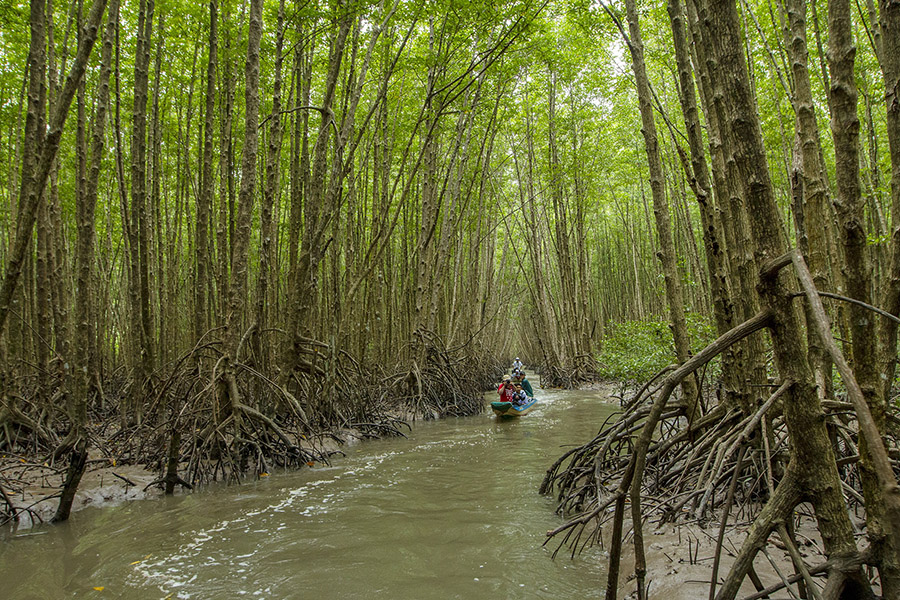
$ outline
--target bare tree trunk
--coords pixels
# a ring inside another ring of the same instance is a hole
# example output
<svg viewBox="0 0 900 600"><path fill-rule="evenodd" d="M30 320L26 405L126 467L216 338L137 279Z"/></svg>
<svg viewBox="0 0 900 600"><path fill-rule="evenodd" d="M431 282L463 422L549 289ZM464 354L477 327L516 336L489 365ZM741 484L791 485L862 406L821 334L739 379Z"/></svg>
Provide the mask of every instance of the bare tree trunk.
<svg viewBox="0 0 900 600"><path fill-rule="evenodd" d="M882 303L885 309L895 315L900 315L900 3L893 0L880 0L881 36L882 51L880 64L884 78L887 122L887 131L891 161L891 214L890 269ZM896 368L897 354L897 324L892 321L885 319L880 322L880 354L882 379L885 383L884 396L889 398Z"/></svg>
<svg viewBox="0 0 900 600"><path fill-rule="evenodd" d="M296 300L298 304L297 329L287 333L294 339L294 348L287 359L290 363L284 375L288 376L296 365L296 358L304 337L313 337L316 323L314 317L317 306L318 269L325 252L324 238L330 216L326 214L327 172L327 154L332 132L336 127L334 118L333 105L346 39L352 24L352 14L342 14L343 3L337 9L340 19L331 50L325 84L322 106L317 108L322 116L313 152L312 167L304 205L304 225L298 262Z"/></svg>
<svg viewBox="0 0 900 600"><path fill-rule="evenodd" d="M252 0L249 15L248 42L245 69L245 124L240 187L239 191L233 242L233 256L225 325L224 344L228 364L223 371L232 405L238 404L241 399L234 397L237 387L234 382L236 363L239 359L238 352L243 333L242 328L245 308L247 304L248 271L253 207L256 185L256 165L258 150L259 81L260 73L260 43L262 35L262 0Z"/></svg>
<svg viewBox="0 0 900 600"><path fill-rule="evenodd" d="M108 107L110 100L109 80L111 72L113 46L118 26L119 0L111 0L108 11L107 24L103 39L96 109L93 119L91 137L91 161L84 194L77 197L77 217L76 270L77 292L75 296L75 345L79 350L74 356L75 383L74 396L70 405L70 418L75 429L79 430L87 421L87 409L97 376L96 365L92 304L95 298L94 277L95 243L95 214L104 149Z"/></svg>
<svg viewBox="0 0 900 600"><path fill-rule="evenodd" d="M876 47L879 53L885 87L887 131L891 162L891 253L890 266L882 302L885 309L896 315L900 315L900 3L895 0L881 0L879 4L881 21L880 34L876 39ZM895 374L897 350L897 324L887 319L882 319L880 323L879 340L879 361L881 366L879 373L884 385L881 391L883 400L890 397ZM890 539L888 544L880 544L882 548L893 546L893 556L886 556L879 568L884 585L883 594L885 598L900 596L900 575L897 560L900 531L889 531Z"/></svg>
<svg viewBox="0 0 900 600"><path fill-rule="evenodd" d="M224 18L224 51L219 61L222 73L220 123L219 158L219 200L216 218L216 251L217 307L219 320L228 319L227 301L230 296L230 276L232 261L234 237L233 216L234 179L233 134L234 79L232 71L229 28L227 26L228 16L226 3Z"/></svg>
<svg viewBox="0 0 900 600"><path fill-rule="evenodd" d="M142 419L142 387L153 371L152 322L150 298L149 264L150 260L149 221L146 194L147 175L146 140L147 119L146 115L149 85L150 46L154 14L154 0L141 0L138 15L138 34L134 73L134 100L132 116L131 163L130 250L130 290L133 334L132 347L132 363L135 370L135 383L132 388L131 407L133 414L129 416L140 423Z"/></svg>
<svg viewBox="0 0 900 600"><path fill-rule="evenodd" d="M162 179L163 175L162 136L160 125L160 105L162 61L165 50L165 28L164 13L160 12L158 20L156 39L153 45L155 53L153 94L148 141L149 201L146 208L148 258L147 273L147 292L149 309L152 353L150 357L161 364L171 360L171 352L175 345L176 329L175 303L172 293L174 286L172 278L176 270L174 260L170 261L168 276L166 270L167 249L175 245L175 233L167 240L167 233L174 228L168 218L168 205L163 216L162 197ZM195 46L186 102L186 129L191 130L192 101L197 50ZM182 201L181 186L177 186L174 212L178 214ZM176 162L181 163L184 151L176 151Z"/></svg>
<svg viewBox="0 0 900 600"><path fill-rule="evenodd" d="M437 164L440 126L440 107L435 105L440 101L434 94L438 72L438 66L434 60L428 67L426 89L426 103L427 123L423 141L423 164L421 194L421 205L415 254L416 258L415 301L414 329L432 327L428 320L427 305L434 275L433 263L435 253L433 239L438 226L441 208L438 187L438 168ZM429 21L429 50L433 56L438 56L439 50L435 45L435 36L434 18ZM425 349L423 344L420 349L424 354ZM423 353L418 359L424 359Z"/></svg>
<svg viewBox="0 0 900 600"><path fill-rule="evenodd" d="M747 216L738 175L734 163L727 160L725 149L724 115L720 115L720 110L710 73L711 42L700 26L695 2L690 1L686 3L694 46L693 60L698 77L700 95L708 127L710 152L712 163L713 185L721 212L719 222L724 236L727 253L725 258L736 306L736 321L748 319L759 312L759 300L755 290L756 266L752 252L752 242L748 229ZM738 403L744 413L749 414L757 410L758 388L765 383L763 347L758 336L737 343L732 349L733 372L739 380L733 388Z"/></svg>
<svg viewBox="0 0 900 600"><path fill-rule="evenodd" d="M275 224L273 216L279 185L279 169L282 146L282 77L284 30L284 0L279 3L276 34L275 72L274 76L271 120L266 161L266 179L260 215L260 251L255 318L257 327L254 346L257 359L264 365L268 365L270 353L260 340L262 333L268 326L268 307L270 303L270 289L274 271L274 260L273 251L275 234Z"/></svg>
<svg viewBox="0 0 900 600"><path fill-rule="evenodd" d="M571 133L572 141L572 162L574 195L573 199L574 205L573 217L574 225L574 245L576 272L576 296L574 300L577 320L576 329L578 349L577 364L592 372L596 370L592 333L596 322L591 310L591 301L596 295L593 291L588 269L588 245L585 224L587 217L587 208L591 202L585 189L583 167L581 157L587 145L584 136L583 128L579 127L578 122L573 120ZM575 97L573 94L570 98L572 114L576 112ZM501 97L498 93L497 102L499 103Z"/></svg>
<svg viewBox="0 0 900 600"><path fill-rule="evenodd" d="M17 216L17 234L6 265L6 269L0 289L0 338L3 334L11 305L27 253L38 209L58 150L69 108L85 71L106 5L106 0L95 0L85 25L83 37L71 69L47 125L47 130L38 127L45 104L43 85L45 53L44 49L43 0L34 0L31 4L31 26L32 38L28 59L30 74L30 81L28 93L28 112L26 118L26 145L33 144L23 152L23 173L19 191L19 208Z"/></svg>
<svg viewBox="0 0 900 600"><path fill-rule="evenodd" d="M826 555L838 559L854 556L857 551L852 528L844 502L833 450L825 426L813 376L806 358L805 339L789 285L791 274L782 272L763 280L759 288L762 303L774 316L774 324L770 329L777 368L783 380L794 382L789 398L784 405L785 418L794 443L790 468L798 469L807 498L814 504L819 529L824 541ZM784 254L786 249L781 216L776 205L749 75L742 49L739 19L733 0L705 0L700 3L700 24L713 52L706 66L716 87L716 103L724 118L721 123L729 158L734 161L746 199L756 250L756 263L763 265ZM730 585L720 591L719 598L733 598L738 589Z"/></svg>
<svg viewBox="0 0 900 600"><path fill-rule="evenodd" d="M195 233L196 279L194 321L194 335L195 343L199 341L206 332L209 326L210 272L211 261L210 242L210 222L213 206L214 185L213 164L213 129L215 121L216 71L218 59L218 13L216 0L209 0L209 18L208 57L206 78L205 107L203 141L203 153L200 189L197 199L197 221Z"/></svg>
<svg viewBox="0 0 900 600"><path fill-rule="evenodd" d="M687 33L684 23L684 7L679 0L669 0L668 11L673 35L675 55L679 76L679 96L689 144L693 180L691 186L699 203L705 253L712 295L714 316L719 336L732 329L735 323L735 309L731 296L726 250L709 176L695 91L695 86L688 47ZM734 352L730 349L723 355L723 378L725 382L726 401L738 393L740 374L736 372Z"/></svg>
<svg viewBox="0 0 900 600"><path fill-rule="evenodd" d="M88 452L88 441L84 431L87 421L88 396L90 392L93 363L90 319L90 304L92 300L92 280L94 229L94 214L105 130L105 110L109 100L109 78L112 55L112 43L118 24L118 0L112 0L104 36L100 78L100 101L95 118L93 138L93 158L90 176L76 197L78 220L77 260L79 292L76 296L76 341L79 351L75 353L75 384L67 403L71 426L69 434L57 452L71 448L68 470L61 497L53 521L58 522L68 520L76 491L85 469ZM103 11L102 7L94 13L95 6L86 27L93 27L93 35L86 29L79 45L79 53L85 44L92 44L96 37ZM64 101L65 95L56 100ZM80 153L85 150L79 146Z"/></svg>
<svg viewBox="0 0 900 600"><path fill-rule="evenodd" d="M39 343L64 359L55 361L54 370L60 377L59 395L66 400L70 399L70 379L68 316L68 303L65 278L67 242L63 230L59 189L60 164L58 158L53 164L50 174L48 196L41 209L43 216L38 222L39 240L41 239L40 231L43 227L43 239L46 244L44 251L44 281L37 284L36 291L50 305L44 307L45 312L40 321L45 321L48 335ZM52 2L47 3L48 57L48 110L53 111L59 90L59 69L56 63L57 50L55 41ZM78 118L76 122L75 149L76 176L75 195L83 194L84 156L84 116L82 107L84 102L84 80L79 83L76 99ZM68 54L68 30L59 51L65 58ZM80 6L75 17L79 39L82 16ZM39 320L38 329L42 326Z"/></svg>
<svg viewBox="0 0 900 600"><path fill-rule="evenodd" d="M850 0L831 0L828 5L829 41L829 64L831 76L830 103L832 113L831 126L835 150L836 195L834 201L839 223L845 264L844 271L847 294L852 298L871 305L871 270L864 218L865 203L859 189L859 139L858 98L854 68L856 49L853 41ZM885 512L885 499L874 468L865 437L859 436L860 471L866 510L867 535L874 553L878 560L886 597L896 596L900 591L900 566L897 562L897 555L892 546L898 532L893 537ZM886 408L878 370L876 327L870 311L853 303L849 309L852 340L851 351L853 370L879 431L883 434L886 418Z"/></svg>
<svg viewBox="0 0 900 600"><path fill-rule="evenodd" d="M634 0L625 0L630 36L625 35L632 59L632 65L636 80L642 123L642 129L650 172L650 184L657 232L660 248L658 256L661 261L666 288L666 293L677 360L682 363L690 358L691 351L684 310L683 290L677 268L675 250L671 230L671 219L665 189L665 183L658 148L658 142L653 112L651 92L645 66L637 12ZM699 399L696 381L693 377L687 377L682 384L682 401L689 420L696 416L696 407Z"/></svg>
<svg viewBox="0 0 900 600"><path fill-rule="evenodd" d="M802 175L803 202L797 223L803 226L798 238L818 290L825 291L832 289L829 281L827 260L828 242L826 235L827 191L821 159L821 145L808 68L808 54L806 34L806 0L786 0L786 9L789 25L789 43L788 48L794 85L793 105L796 116L796 129L799 140ZM815 328L809 327L807 331L810 360L821 394L826 394L831 385L831 362Z"/></svg>
<svg viewBox="0 0 900 600"><path fill-rule="evenodd" d="M35 297L36 325L34 329L34 344L36 351L36 359L40 370L46 373L50 371L50 361L52 330L50 270L51 257L50 220L48 201L44 200L38 210L36 229L35 282L34 293Z"/></svg>
<svg viewBox="0 0 900 600"><path fill-rule="evenodd" d="M476 108L481 97L481 86L484 78L480 77L473 90L469 91L464 100L466 108L457 117L455 137L443 180L443 188L439 198L439 203L448 205L444 212L434 259L432 283L430 291L428 328L448 339L451 334L451 330L440 325L441 321L439 311L443 288L447 280L457 274L458 270L451 267L450 262L453 255L451 248L451 240L460 234L459 227L460 214L465 205L462 188L470 158L469 151Z"/></svg>
<svg viewBox="0 0 900 600"><path fill-rule="evenodd" d="M45 373L51 373L51 355L60 349L53 347L54 322L53 313L54 304L53 291L54 284L53 278L55 243L51 219L52 207L54 203L58 204L58 188L59 162L55 159L52 164L49 179L49 186L45 192L45 198L39 207L36 228L36 243L34 285L33 291L35 310L34 345L39 368ZM48 110L52 111L54 107L58 83L52 1L48 0L44 14L47 39L47 83L45 93ZM46 392L45 402L54 392L41 385L38 390L39 397Z"/></svg>
<svg viewBox="0 0 900 600"><path fill-rule="evenodd" d="M53 523L66 521L69 517L76 493L85 470L88 455L86 438L79 437L70 454L70 462L67 469L59 504L56 512L52 520Z"/></svg>
<svg viewBox="0 0 900 600"><path fill-rule="evenodd" d="M529 262L531 266L531 278L529 290L534 306L534 312L531 317L537 332L536 338L539 344L542 364L550 370L561 368L561 364L556 324L552 317L547 294L546 275L544 271L543 250L543 239L536 207L536 197L534 171L534 133L531 111L526 114L526 140L527 152L522 165L514 152L517 179L526 183L520 186L519 204L525 229L525 239ZM499 295L504 280L502 272L491 293L499 300L503 300ZM552 374L548 371L544 374L549 384Z"/></svg>
<svg viewBox="0 0 900 600"><path fill-rule="evenodd" d="M565 197L564 180L564 171L560 165L557 141L556 120L556 73L551 70L549 79L548 102L548 159L550 180L549 185L554 214L553 235L560 280L561 318L562 332L565 337L562 360L566 367L574 366L574 359L580 352L576 341L577 321L577 308L575 302L575 276L571 251L569 224L569 208Z"/></svg>
<svg viewBox="0 0 900 600"><path fill-rule="evenodd" d="M301 280L302 276L299 252L301 244L301 224L303 220L304 203L307 195L309 178L309 160L308 111L301 110L294 113L294 121L290 167L291 171L291 189L288 232L288 261L287 312L286 326L288 333L282 352L280 379L283 385L288 381L297 363L298 349L296 335L300 330L302 314L301 307ZM302 44L295 49L293 74L297 106L310 106L312 55L314 51L312 47L305 51Z"/></svg>

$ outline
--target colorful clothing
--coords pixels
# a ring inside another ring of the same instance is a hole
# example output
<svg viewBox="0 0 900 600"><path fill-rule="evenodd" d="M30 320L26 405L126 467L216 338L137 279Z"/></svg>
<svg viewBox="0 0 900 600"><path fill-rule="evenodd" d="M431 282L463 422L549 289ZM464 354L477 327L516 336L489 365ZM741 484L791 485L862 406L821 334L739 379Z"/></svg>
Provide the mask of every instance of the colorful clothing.
<svg viewBox="0 0 900 600"><path fill-rule="evenodd" d="M530 383L527 379L523 377L519 383L520 383L523 389L529 397L533 397L534 393L533 389Z"/></svg>

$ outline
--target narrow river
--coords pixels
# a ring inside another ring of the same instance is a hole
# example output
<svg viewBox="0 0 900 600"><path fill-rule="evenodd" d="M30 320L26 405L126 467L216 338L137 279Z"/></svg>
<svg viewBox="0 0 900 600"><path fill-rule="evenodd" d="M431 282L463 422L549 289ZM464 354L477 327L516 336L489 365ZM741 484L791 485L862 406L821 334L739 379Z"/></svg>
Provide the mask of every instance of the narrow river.
<svg viewBox="0 0 900 600"><path fill-rule="evenodd" d="M606 581L600 548L590 549L572 560L565 548L554 561L551 546L542 547L546 531L560 524L552 500L537 494L545 469L570 445L587 441L614 408L600 392L536 390L539 402L529 416L500 422L487 412L479 416L415 424L408 438L377 440L344 448L348 456L335 458L331 465L274 475L259 482L75 513L68 524L22 531L9 541L0 541L0 597L13 599L98 598L263 598L424 600L429 599L600 598Z"/></svg>

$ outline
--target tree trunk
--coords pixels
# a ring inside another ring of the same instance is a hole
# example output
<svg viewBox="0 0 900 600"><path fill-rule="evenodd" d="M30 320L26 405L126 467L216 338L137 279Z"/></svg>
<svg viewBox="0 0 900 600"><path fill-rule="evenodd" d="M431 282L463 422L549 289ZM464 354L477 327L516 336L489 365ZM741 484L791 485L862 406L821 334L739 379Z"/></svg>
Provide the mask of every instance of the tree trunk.
<svg viewBox="0 0 900 600"><path fill-rule="evenodd" d="M882 302L884 308L896 316L900 314L900 3L895 0L880 0L881 27L880 44L881 69L884 77L887 120L887 130L891 161L891 215L890 268ZM896 367L897 345L897 324L890 320L882 319L879 325L879 348L880 376L885 386L881 389L882 398L890 398ZM900 596L897 583L900 577L896 560L899 531L890 531L890 544L878 544L882 547L893 545L894 556L885 556L883 562L879 567L881 578L885 581L884 598Z"/></svg>
<svg viewBox="0 0 900 600"><path fill-rule="evenodd" d="M850 4L848 0L832 0L828 3L830 88L831 125L835 151L836 194L834 202L839 224L845 264L844 275L847 296L871 305L871 271L864 220L864 200L860 192L859 177L859 140L858 97L854 69L856 50L853 40ZM872 463L865 438L859 436L860 472L866 509L867 535L880 569L886 597L896 596L900 591L900 567L891 543L897 536L892 536L885 512L885 499ZM886 418L886 408L878 371L875 322L867 309L853 303L849 308L853 370L879 431L883 434Z"/></svg>
<svg viewBox="0 0 900 600"><path fill-rule="evenodd" d="M209 0L209 16L208 59L207 63L202 167L199 193L197 197L197 220L195 233L196 277L194 321L194 339L197 344L209 328L210 271L211 262L210 241L210 222L213 206L214 185L213 166L213 129L215 120L216 72L218 57L218 13L216 0Z"/></svg>
<svg viewBox="0 0 900 600"><path fill-rule="evenodd" d="M825 426L813 376L806 358L804 337L789 284L791 277L789 273L782 272L764 279L759 288L761 303L774 314L774 324L770 329L777 369L784 381L794 381L790 397L784 404L785 417L794 445L790 462L799 470L807 497L814 505L819 528L828 557L841 558L855 555L857 550L850 521L845 506L833 450ZM700 25L713 52L707 64L714 85L717 109L723 117L721 124L728 156L734 163L747 203L758 264L763 265L784 254L786 249L781 218L775 200L746 62L743 55L738 14L733 0L706 0L700 2ZM722 587L719 598L733 598L738 589Z"/></svg>
<svg viewBox="0 0 900 600"><path fill-rule="evenodd" d="M705 154L687 38L684 22L684 8L679 0L669 0L668 11L673 35L675 55L679 78L679 96L690 149L692 184L700 209L704 245L713 303L713 310L718 334L721 335L733 328L735 323L735 309L731 296L726 250L717 212ZM738 392L740 374L736 372L734 352L729 348L723 356L723 379L725 383L726 402L730 401Z"/></svg>
<svg viewBox="0 0 900 600"><path fill-rule="evenodd" d="M258 150L259 81L260 73L260 42L262 35L262 0L251 0L249 17L247 56L245 66L245 124L240 185L238 199L233 242L233 256L226 315L224 345L228 364L224 371L232 404L239 403L239 398L232 397L238 386L231 386L235 376L235 364L239 359L238 352L243 332L244 309L247 305L248 270L253 208L256 185L256 165Z"/></svg>
<svg viewBox="0 0 900 600"><path fill-rule="evenodd" d="M138 17L138 33L134 72L134 99L132 117L131 156L131 179L130 234L130 290L133 334L132 345L132 365L135 370L135 382L132 388L131 407L134 412L130 417L140 423L142 419L142 388L153 370L152 318L151 313L149 271L150 253L148 204L146 199L147 169L146 143L147 125L147 111L149 83L150 47L155 5L153 0L140 0Z"/></svg>
<svg viewBox="0 0 900 600"><path fill-rule="evenodd" d="M755 291L756 267L751 249L752 243L748 231L747 214L741 194L741 185L734 163L727 160L725 149L724 115L719 114L713 82L709 70L712 52L708 35L701 30L695 1L688 1L687 8L694 46L693 60L698 77L700 95L708 127L710 154L712 161L713 186L721 213L719 221L727 250L725 258L732 292L736 297L736 321L748 319L759 312L759 300ZM738 404L746 415L754 413L758 406L760 386L766 384L762 343L758 336L740 342L733 347L732 370L738 380L733 389Z"/></svg>
<svg viewBox="0 0 900 600"><path fill-rule="evenodd" d="M92 305L95 297L94 284L95 236L95 215L104 150L108 107L110 100L109 80L111 72L113 46L118 27L119 0L110 0L102 48L97 101L92 127L91 140L91 160L84 194L77 197L77 216L76 269L77 292L75 296L75 347L80 349L75 355L75 387L70 412L74 429L79 430L87 422L87 409L97 375L96 366Z"/></svg>
<svg viewBox="0 0 900 600"><path fill-rule="evenodd" d="M45 104L43 85L45 54L44 48L43 0L33 0L31 4L31 42L28 59L30 75L25 143L32 145L23 152L22 178L19 190L19 209L17 215L16 237L6 265L6 269L0 289L0 338L3 334L13 297L16 291L31 239L35 221L52 166L56 158L69 108L85 71L106 5L106 0L94 0L84 28L84 34L71 69L53 110L46 128L40 126Z"/></svg>
<svg viewBox="0 0 900 600"><path fill-rule="evenodd" d="M52 520L53 523L67 521L70 515L76 493L82 477L85 471L88 455L87 442L85 438L80 438L71 451L70 461L67 471L66 478L64 482L59 504Z"/></svg>
<svg viewBox="0 0 900 600"><path fill-rule="evenodd" d="M290 364L285 375L289 375L296 363L296 358L304 337L315 337L315 314L317 306L318 274L319 264L324 256L325 248L324 238L330 216L326 213L327 175L327 154L332 132L336 127L332 108L346 41L353 19L352 14L342 14L343 3L337 9L340 20L332 45L325 84L322 106L316 109L321 113L321 122L313 151L312 166L303 209L304 215L304 225L299 255L296 299L298 304L297 329L287 332L294 340L294 347L288 360Z"/></svg>
<svg viewBox="0 0 900 600"><path fill-rule="evenodd" d="M309 161L308 110L295 111L290 167L291 171L291 189L288 232L288 266L287 315L286 324L288 332L282 353L280 380L283 385L287 382L296 366L299 349L296 345L302 316L301 305L301 280L302 276L299 252L301 244L301 224L303 220L304 203L307 195L309 176ZM312 57L313 49L304 52L304 45L298 45L294 54L294 74L296 101L298 106L310 106Z"/></svg>
<svg viewBox="0 0 900 600"><path fill-rule="evenodd" d="M432 284L432 279L435 275L433 267L435 253L433 239L439 223L440 211L440 202L438 186L438 168L437 164L440 126L440 107L435 105L441 101L434 94L438 72L437 60L433 60L428 66L426 89L426 106L427 122L423 141L423 165L421 189L421 206L416 243L415 313L413 321L415 330L429 328L427 305ZM435 46L435 31L433 17L429 23L429 51L432 56L437 56L440 52ZM424 358L425 347L423 343L418 359L421 363Z"/></svg>
<svg viewBox="0 0 900 600"><path fill-rule="evenodd" d="M260 338L263 332L268 326L268 307L270 303L270 289L274 271L274 258L273 253L275 233L275 222L273 216L278 191L282 142L282 75L284 32L284 0L279 1L276 35L275 68L271 119L266 160L266 178L260 215L259 271L257 284L256 313L255 355L262 365L270 363L268 345L262 345Z"/></svg>
<svg viewBox="0 0 900 600"><path fill-rule="evenodd" d="M167 249L174 245L174 239L166 237L170 230L175 228L170 223L168 206L162 207L163 150L162 135L160 124L160 105L162 61L165 50L165 29L164 12L159 14L155 44L153 99L148 139L149 201L146 208L148 258L147 273L147 290L149 309L152 353L150 357L161 364L171 360L171 352L175 344L176 319L172 292L174 285L172 278L176 270L175 265L171 263L167 278L166 267ZM186 101L186 129L191 130L192 101L197 50L195 46ZM176 189L174 213L178 214L183 195L180 184ZM176 151L176 162L180 164L183 160L184 151Z"/></svg>
<svg viewBox="0 0 900 600"><path fill-rule="evenodd" d="M831 287L828 277L827 253L828 247L825 223L828 212L825 174L821 159L821 145L808 68L808 55L806 33L806 0L786 0L786 9L789 25L789 43L788 48L794 85L793 105L796 117L796 129L799 140L803 198L802 208L796 221L804 225L798 236L803 252L817 288L822 291L828 291ZM807 328L810 361L823 398L831 386L831 363L814 327Z"/></svg>
<svg viewBox="0 0 900 600"><path fill-rule="evenodd" d="M564 187L565 171L561 168L557 143L556 116L557 74L551 70L549 77L548 104L548 156L550 197L553 205L553 228L552 233L560 280L560 305L561 328L564 336L562 361L566 369L573 367L575 358L580 352L576 341L577 321L577 311L575 295L575 276L571 250L569 224L569 210Z"/></svg>
<svg viewBox="0 0 900 600"><path fill-rule="evenodd" d="M230 275L232 263L234 236L233 219L234 172L233 139L234 77L232 71L232 64L227 9L229 5L225 3L226 11L223 16L224 44L224 51L220 60L223 81L221 94L219 156L219 201L216 216L216 256L217 299L218 320L228 319L228 310L227 303L230 296Z"/></svg>
<svg viewBox="0 0 900 600"><path fill-rule="evenodd" d="M65 286L66 242L63 231L59 190L60 163L58 159L53 161L49 181L48 196L41 208L38 223L38 282L35 289L44 312L39 312L38 330L46 329L43 340L38 340L39 347L44 347L58 357L68 357L68 309ZM48 79L47 94L49 111L53 111L59 90L59 69L56 63L57 51L65 57L68 53L67 41L68 35L64 36L61 49L56 48L52 1L47 3L46 23L48 38ZM76 197L83 192L84 130L84 116L82 107L84 102L84 80L79 83L76 95L77 115L75 140L76 178L75 193ZM68 400L71 392L69 377L69 360L54 360L54 371L60 376L59 393ZM75 15L76 27L80 31L82 16L80 6ZM39 248L43 240L44 248Z"/></svg>
<svg viewBox="0 0 900 600"><path fill-rule="evenodd" d="M625 0L630 36L625 36L628 42L637 87L643 134L650 172L650 184L658 239L660 247L658 257L661 262L666 288L666 293L677 361L682 364L690 357L691 351L684 310L683 290L676 263L676 255L671 230L671 218L666 197L665 185L652 106L651 92L645 66L637 12L634 0ZM682 400L687 417L692 420L696 415L696 407L699 399L696 381L693 376L685 379L682 385Z"/></svg>
<svg viewBox="0 0 900 600"><path fill-rule="evenodd" d="M525 240L531 271L529 291L534 305L534 312L530 317L534 323L540 350L541 361L548 370L543 373L549 385L552 375L552 370L561 368L560 353L558 347L558 338L547 295L546 275L544 271L544 259L542 230L535 203L536 196L534 170L534 129L530 110L526 115L526 139L527 151L524 165L513 155L516 166L517 179L524 180L524 185L520 185L519 204L525 231ZM506 281L502 269L492 292L499 302L503 300L497 292Z"/></svg>
<svg viewBox="0 0 900 600"><path fill-rule="evenodd" d="M428 328L442 336L446 341L453 332L441 324L439 309L442 298L442 291L447 280L458 272L449 264L452 257L451 240L460 234L459 227L460 214L465 204L461 189L469 162L469 153L474 117L481 94L482 77L475 86L466 96L464 103L465 109L457 116L456 132L445 173L442 193L439 197L439 204L447 204L447 208L444 212L437 243L429 304Z"/></svg>
<svg viewBox="0 0 900 600"><path fill-rule="evenodd" d="M891 161L891 208L890 269L882 303L884 308L896 316L900 314L900 4L895 0L880 0L881 34L881 67L884 78L887 126L887 131ZM884 397L890 397L897 360L897 324L884 318L880 323L880 357Z"/></svg>

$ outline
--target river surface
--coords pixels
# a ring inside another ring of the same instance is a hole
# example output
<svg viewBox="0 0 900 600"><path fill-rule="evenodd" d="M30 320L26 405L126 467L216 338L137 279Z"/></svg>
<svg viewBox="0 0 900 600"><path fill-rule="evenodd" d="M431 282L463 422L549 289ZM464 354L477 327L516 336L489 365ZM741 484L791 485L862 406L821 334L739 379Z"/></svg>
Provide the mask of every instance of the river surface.
<svg viewBox="0 0 900 600"><path fill-rule="evenodd" d="M348 456L334 458L331 465L274 475L253 483L75 512L67 524L26 529L0 545L0 599L112 598L149 599L299 598L317 600L539 599L600 598L605 584L605 563L598 548L590 549L573 559L565 548L551 559L554 542L543 548L546 531L561 524L552 500L537 493L545 471L567 446L588 441L615 407L601 392L537 390L538 403L530 414L517 419L498 420L488 411L478 416L414 424L409 437L365 442L344 449Z"/></svg>

